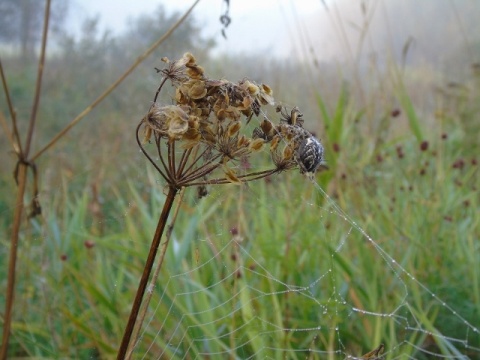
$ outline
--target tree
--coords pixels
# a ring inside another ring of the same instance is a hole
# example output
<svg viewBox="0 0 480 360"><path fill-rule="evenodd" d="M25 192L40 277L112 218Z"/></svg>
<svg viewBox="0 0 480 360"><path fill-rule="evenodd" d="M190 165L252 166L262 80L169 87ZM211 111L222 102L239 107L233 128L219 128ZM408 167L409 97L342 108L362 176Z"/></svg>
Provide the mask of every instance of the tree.
<svg viewBox="0 0 480 360"><path fill-rule="evenodd" d="M2 15L2 21L0 21L0 41L5 44L9 44L20 47L20 54L23 60L34 54L36 46L40 40L41 32L43 21L45 3L39 0L0 0L0 12ZM59 31L63 26L63 21L68 10L68 0L58 0L53 2L51 9L50 28L53 31Z"/></svg>

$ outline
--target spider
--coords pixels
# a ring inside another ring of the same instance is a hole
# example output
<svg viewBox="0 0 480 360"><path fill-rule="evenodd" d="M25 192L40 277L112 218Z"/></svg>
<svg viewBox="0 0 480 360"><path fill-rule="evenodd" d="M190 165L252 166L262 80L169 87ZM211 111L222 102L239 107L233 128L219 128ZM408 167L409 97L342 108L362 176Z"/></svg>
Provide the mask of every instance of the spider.
<svg viewBox="0 0 480 360"><path fill-rule="evenodd" d="M324 149L321 143L315 138L315 137L311 136L304 139L300 144L296 153L296 160L299 165L301 173L305 173L307 176L311 176L317 171L320 166L324 165Z"/></svg>

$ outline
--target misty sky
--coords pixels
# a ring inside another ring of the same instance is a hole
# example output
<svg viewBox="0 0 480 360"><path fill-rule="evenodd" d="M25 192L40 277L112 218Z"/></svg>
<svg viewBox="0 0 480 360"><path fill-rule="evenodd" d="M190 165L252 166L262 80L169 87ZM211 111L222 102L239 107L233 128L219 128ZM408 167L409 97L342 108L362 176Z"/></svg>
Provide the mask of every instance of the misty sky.
<svg viewBox="0 0 480 360"><path fill-rule="evenodd" d="M452 53L467 53L466 62L478 61L472 50L480 32L480 0L386 0L359 1L355 0L230 0L230 15L232 22L226 30L227 41L221 35L222 26L218 19L224 12L226 6L224 0L201 0L193 12L206 37L214 37L217 43L214 53L239 53L261 55L266 54L266 58L279 57L291 57L298 59L314 58L321 61L325 60L356 63L360 59L366 63L374 53L378 62L386 62L391 56L400 62L406 44L410 43L408 55L410 60L415 59L416 63L425 62L442 66L448 62L452 63ZM192 5L193 0L72 0L70 11L78 30L84 18L100 15L100 26L119 34L124 29L129 19L154 11L161 3L169 13L176 11L183 13Z"/></svg>
<svg viewBox="0 0 480 360"><path fill-rule="evenodd" d="M219 21L219 16L225 11L225 4L223 0L201 0L194 11L194 15L204 28L204 35L213 36L217 41L217 52L256 52L267 51L277 56L288 56L292 48L291 43L298 28L295 24L304 21L310 15L324 11L324 6L321 0L303 0L299 1L285 0L230 0L230 14L232 21L226 32L228 40L223 39L221 32L222 27ZM100 14L102 27L115 31L124 28L129 18L150 12L162 3L169 13L176 11L184 12L190 7L194 0L165 1L159 0L138 0L134 1L126 0L73 0L71 12L75 16L77 29L83 19Z"/></svg>

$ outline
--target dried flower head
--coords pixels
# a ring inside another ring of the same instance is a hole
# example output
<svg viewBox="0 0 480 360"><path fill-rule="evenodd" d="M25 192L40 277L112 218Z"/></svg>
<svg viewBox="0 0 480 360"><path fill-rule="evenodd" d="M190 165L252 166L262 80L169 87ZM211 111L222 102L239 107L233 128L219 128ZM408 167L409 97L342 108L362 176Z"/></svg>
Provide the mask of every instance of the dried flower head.
<svg viewBox="0 0 480 360"><path fill-rule="evenodd" d="M281 116L277 123L265 117L253 130L249 123L254 117L263 114L262 106L274 105L273 91L269 86L244 79L237 83L226 80L209 79L192 54L187 53L177 61L162 59L167 65L165 69L156 71L162 74L163 78L148 112L137 127L137 141L142 151L171 187L179 188L189 186L205 186L210 184L237 183L253 180L296 167L309 176L315 173L324 162L324 149L320 142L309 132L303 128L303 116L296 106L289 111L283 107L276 107ZM249 158L255 154L269 154L273 165L264 170L252 172L250 166L239 166L249 162ZM161 105L155 102L167 79L175 87L175 97L172 105ZM149 145L155 146L157 162L147 151ZM145 136L143 145L140 141L138 134L143 126ZM261 151L269 144L269 151Z"/></svg>

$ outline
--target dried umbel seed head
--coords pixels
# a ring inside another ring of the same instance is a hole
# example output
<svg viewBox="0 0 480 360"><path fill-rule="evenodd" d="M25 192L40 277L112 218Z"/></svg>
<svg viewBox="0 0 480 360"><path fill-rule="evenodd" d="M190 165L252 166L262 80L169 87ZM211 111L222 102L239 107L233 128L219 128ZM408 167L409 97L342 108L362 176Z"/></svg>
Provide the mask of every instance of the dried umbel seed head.
<svg viewBox="0 0 480 360"><path fill-rule="evenodd" d="M303 126L303 117L297 106L289 110L283 107L277 107L281 119L274 121L266 116L267 111L262 111L263 106L274 105L273 91L269 86L244 79L237 83L226 80L209 79L191 54L187 53L177 61L163 60L168 64L165 70L156 70L164 76L154 98L152 106L137 128L137 140L143 152L169 184L170 187L199 186L228 183L240 183L265 177L293 168L300 168L301 173L312 174L323 164L323 146ZM274 167L259 171L251 171L249 166L239 166L240 163L250 164L249 156L270 154ZM176 90L172 105L161 106L156 101L161 90L168 79ZM154 146L157 153L156 157L151 157L138 139L138 131L144 126L146 140L155 139L146 146ZM252 127L248 126L254 117L257 125L252 132ZM269 145L268 151L261 151ZM258 119L262 113L263 119Z"/></svg>

